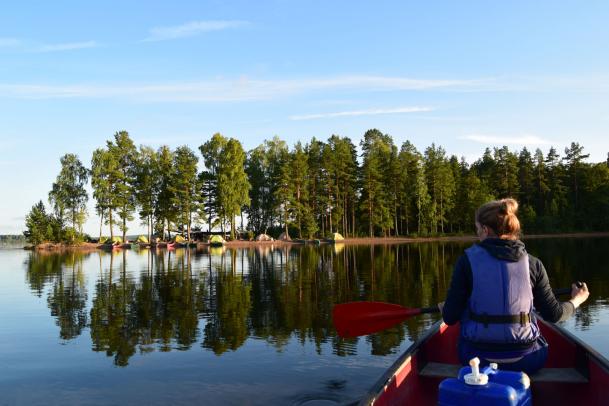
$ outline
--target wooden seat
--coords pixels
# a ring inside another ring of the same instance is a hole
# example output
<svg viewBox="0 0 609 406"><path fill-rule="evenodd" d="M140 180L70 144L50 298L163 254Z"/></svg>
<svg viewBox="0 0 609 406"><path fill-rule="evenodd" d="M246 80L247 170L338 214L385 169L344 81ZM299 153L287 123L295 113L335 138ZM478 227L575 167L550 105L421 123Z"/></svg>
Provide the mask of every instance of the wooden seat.
<svg viewBox="0 0 609 406"><path fill-rule="evenodd" d="M544 368L529 376L533 383L539 382L575 383L587 383L588 379L574 368ZM430 362L428 362L419 373L420 376L442 378L452 377L456 378L462 365Z"/></svg>

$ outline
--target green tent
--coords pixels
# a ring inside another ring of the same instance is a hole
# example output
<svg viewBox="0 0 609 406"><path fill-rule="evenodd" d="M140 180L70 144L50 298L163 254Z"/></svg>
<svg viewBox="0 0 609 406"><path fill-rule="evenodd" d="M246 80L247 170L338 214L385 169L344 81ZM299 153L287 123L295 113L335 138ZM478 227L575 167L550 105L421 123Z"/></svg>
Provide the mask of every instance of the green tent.
<svg viewBox="0 0 609 406"><path fill-rule="evenodd" d="M140 235L137 239L136 243L149 243L149 241L147 237L143 235Z"/></svg>
<svg viewBox="0 0 609 406"><path fill-rule="evenodd" d="M110 239L109 237L104 243L105 244L112 245L117 244L121 244L122 242L122 238L117 236L114 237Z"/></svg>
<svg viewBox="0 0 609 406"><path fill-rule="evenodd" d="M210 239L209 242L210 244L215 245L223 245L225 241L221 236L217 235L213 235Z"/></svg>

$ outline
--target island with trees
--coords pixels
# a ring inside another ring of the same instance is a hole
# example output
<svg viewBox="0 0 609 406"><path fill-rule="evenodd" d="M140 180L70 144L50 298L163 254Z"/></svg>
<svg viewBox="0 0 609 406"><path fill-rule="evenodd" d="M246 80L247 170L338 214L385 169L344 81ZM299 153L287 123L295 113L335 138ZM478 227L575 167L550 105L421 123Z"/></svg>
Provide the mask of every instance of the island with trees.
<svg viewBox="0 0 609 406"><path fill-rule="evenodd" d="M241 239L250 240L260 234L292 236L302 240L330 238L337 232L348 238L427 237L472 234L475 208L492 198L515 197L520 203L520 214L526 234L609 231L609 154L606 162L589 163L583 146L574 141L560 154L555 148L513 151L508 148L486 148L481 157L471 164L434 144L419 152L409 140L398 146L390 135L372 128L364 134L358 149L351 139L332 134L325 142L314 138L305 144L298 142L291 148L277 136L246 152L239 141L217 133L199 146L197 153L188 146L152 148L144 145L137 147L126 131L119 131L101 147L93 151L89 167L71 152L60 158L61 169L48 194L49 210L41 199L27 214L25 237L33 246L49 242L73 245L120 236L125 242L128 231L128 223L138 217L146 228L148 241L156 236L164 240L178 234L190 242L194 230L217 231L231 240ZM83 231L89 198L95 202L95 211L100 220L98 236L88 236ZM91 197L87 192L89 181L93 192Z"/></svg>

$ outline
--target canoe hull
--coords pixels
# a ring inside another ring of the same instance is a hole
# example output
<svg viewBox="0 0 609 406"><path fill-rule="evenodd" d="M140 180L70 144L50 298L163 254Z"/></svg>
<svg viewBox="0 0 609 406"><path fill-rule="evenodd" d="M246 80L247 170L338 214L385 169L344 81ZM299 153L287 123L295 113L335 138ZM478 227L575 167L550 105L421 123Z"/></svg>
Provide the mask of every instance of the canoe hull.
<svg viewBox="0 0 609 406"><path fill-rule="evenodd" d="M584 404L587 406L608 405L607 395L609 391L609 361L567 331L555 325L540 321L540 328L550 347L548 360L544 368L540 373L531 376L533 403L537 405ZM457 346L459 326L450 326L437 322L393 364L377 382L359 404L366 405L436 405L438 397L438 385L447 375L442 375L442 370L458 371ZM433 364L437 376L428 372Z"/></svg>

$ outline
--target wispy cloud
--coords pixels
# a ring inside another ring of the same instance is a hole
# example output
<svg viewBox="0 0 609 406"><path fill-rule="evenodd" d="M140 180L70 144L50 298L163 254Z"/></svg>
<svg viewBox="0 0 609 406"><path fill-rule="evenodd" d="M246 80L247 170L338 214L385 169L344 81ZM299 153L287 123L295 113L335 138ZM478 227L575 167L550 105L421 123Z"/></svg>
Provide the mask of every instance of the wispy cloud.
<svg viewBox="0 0 609 406"><path fill-rule="evenodd" d="M529 134L509 134L501 135L493 134L495 135L483 134L470 134L459 137L459 139L468 140L489 145L512 145L533 146L552 145L552 142L535 135Z"/></svg>
<svg viewBox="0 0 609 406"><path fill-rule="evenodd" d="M245 77L234 80L226 80L149 84L128 84L122 83L101 85L81 84L52 85L44 84L0 84L0 97L38 99L73 98L120 98L128 100L151 102L220 102L265 100L315 92L340 91L429 91L437 90L468 91L475 89L482 91L487 83L490 89L494 89L493 84L485 80L433 80L392 77L366 76L342 76L330 78L318 78L271 80L251 80Z"/></svg>
<svg viewBox="0 0 609 406"><path fill-rule="evenodd" d="M219 31L228 29L241 27L247 25L248 23L244 21L226 20L219 20L217 21L193 21L178 26L162 27L156 27L151 29L147 38L142 41L146 42L172 40L181 38L192 37L204 33L214 31Z"/></svg>
<svg viewBox="0 0 609 406"><path fill-rule="evenodd" d="M49 44L41 46L36 50L39 52L56 52L76 50L82 49L95 48L101 46L95 41L87 41L85 42L62 43L58 44Z"/></svg>
<svg viewBox="0 0 609 406"><path fill-rule="evenodd" d="M6 48L15 47L21 45L21 41L15 38L0 38L0 48Z"/></svg>
<svg viewBox="0 0 609 406"><path fill-rule="evenodd" d="M426 112L432 111L435 109L428 107L402 107L387 109L371 109L365 110L347 111L326 113L303 115L299 115L289 116L290 120L309 120L329 118L352 116L365 116L372 115L395 114Z"/></svg>

